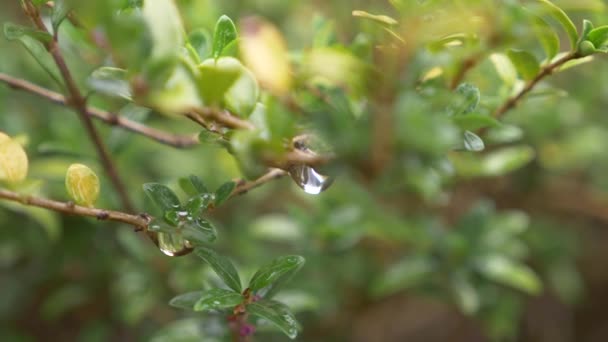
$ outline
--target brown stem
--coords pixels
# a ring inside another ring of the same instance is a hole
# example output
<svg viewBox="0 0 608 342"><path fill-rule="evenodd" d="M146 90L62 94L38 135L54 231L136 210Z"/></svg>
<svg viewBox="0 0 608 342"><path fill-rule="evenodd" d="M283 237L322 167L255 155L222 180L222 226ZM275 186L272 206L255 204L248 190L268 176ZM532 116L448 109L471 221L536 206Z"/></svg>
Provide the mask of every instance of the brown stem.
<svg viewBox="0 0 608 342"><path fill-rule="evenodd" d="M86 99L80 92L76 83L71 74L60 49L57 39L57 32L54 32L54 38L44 45L53 58L64 80L69 96L69 103L77 112L95 148L103 166L121 200L123 207L130 212L134 212L134 207L129 198L125 187L103 142L95 127L91 118L88 114ZM30 0L25 1L25 12L32 20L37 28L42 31L48 32L38 10Z"/></svg>
<svg viewBox="0 0 608 342"><path fill-rule="evenodd" d="M185 136L175 135L149 127L138 122L127 119L116 114L92 107L87 107L87 113L90 117L98 119L109 125L123 128L130 131L144 136L163 144L179 148L186 148L195 146L200 143L195 135ZM66 97L59 93L44 88L22 79L16 78L0 72L0 81L8 85L13 88L22 90L39 96L59 105L71 106Z"/></svg>
<svg viewBox="0 0 608 342"><path fill-rule="evenodd" d="M533 79L528 82L524 88L515 95L505 101L500 107L496 109L493 115L496 118L498 118L505 114L508 111L516 106L520 100L534 88L542 79L551 74L558 68L563 65L567 62L574 59L578 58L580 56L575 52L571 52L559 59L554 62L543 67L537 75Z"/></svg>
<svg viewBox="0 0 608 342"><path fill-rule="evenodd" d="M228 128L237 129L254 130L256 127L250 122L246 120L243 120L225 111L208 107L200 108L193 109L193 113L197 114L203 118L216 122Z"/></svg>
<svg viewBox="0 0 608 342"><path fill-rule="evenodd" d="M0 189L0 198L20 203L24 205L34 206L68 214L75 215L94 217L100 220L105 220L125 223L133 226L138 230L142 230L146 231L152 218L144 214L140 215L134 215L117 211L85 207L77 205L70 202L62 202L31 196L22 195L5 189Z"/></svg>
<svg viewBox="0 0 608 342"><path fill-rule="evenodd" d="M238 184L231 194L229 198L232 198L239 195L242 195L253 189L262 185L270 181L283 177L287 172L283 170L279 169L271 169L265 174L255 180L248 182L239 182Z"/></svg>

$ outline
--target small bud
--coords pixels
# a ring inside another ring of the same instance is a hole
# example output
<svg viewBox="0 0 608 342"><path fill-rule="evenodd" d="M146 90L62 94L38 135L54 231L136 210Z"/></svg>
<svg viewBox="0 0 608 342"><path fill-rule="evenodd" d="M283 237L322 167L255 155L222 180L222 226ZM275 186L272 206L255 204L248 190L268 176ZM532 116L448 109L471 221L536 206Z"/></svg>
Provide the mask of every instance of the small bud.
<svg viewBox="0 0 608 342"><path fill-rule="evenodd" d="M12 139L7 135L0 132L0 179L12 183L17 183L22 181L26 178L28 170L28 158L22 146L16 141Z"/></svg>
<svg viewBox="0 0 608 342"><path fill-rule="evenodd" d="M578 45L578 53L582 56L588 56L593 54L597 51L594 45L591 41L585 40Z"/></svg>
<svg viewBox="0 0 608 342"><path fill-rule="evenodd" d="M89 207L92 207L98 197L100 189L100 184L97 175L87 166L80 164L72 164L68 169L66 175L65 183L68 194L77 204Z"/></svg>

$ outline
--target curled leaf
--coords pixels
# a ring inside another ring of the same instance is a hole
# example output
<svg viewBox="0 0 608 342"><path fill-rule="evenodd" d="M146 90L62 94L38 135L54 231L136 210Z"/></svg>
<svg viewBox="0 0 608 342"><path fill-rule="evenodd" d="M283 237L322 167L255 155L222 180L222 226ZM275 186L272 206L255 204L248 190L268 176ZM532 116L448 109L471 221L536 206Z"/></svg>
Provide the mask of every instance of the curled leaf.
<svg viewBox="0 0 608 342"><path fill-rule="evenodd" d="M69 196L78 204L89 207L92 207L98 197L100 189L100 184L97 176L88 166L81 164L71 164L67 171L65 181L65 185Z"/></svg>

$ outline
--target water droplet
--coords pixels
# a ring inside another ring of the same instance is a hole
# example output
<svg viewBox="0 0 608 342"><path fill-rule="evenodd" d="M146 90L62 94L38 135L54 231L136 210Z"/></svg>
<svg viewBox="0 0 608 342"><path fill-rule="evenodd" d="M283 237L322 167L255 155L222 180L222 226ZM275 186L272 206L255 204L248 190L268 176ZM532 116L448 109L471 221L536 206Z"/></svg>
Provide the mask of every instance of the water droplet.
<svg viewBox="0 0 608 342"><path fill-rule="evenodd" d="M333 182L333 178L328 176L323 175L319 173L313 168L307 165L294 165L289 168L289 173L291 177L297 185L303 189L306 193L315 195L320 193L328 188Z"/></svg>
<svg viewBox="0 0 608 342"><path fill-rule="evenodd" d="M172 234L159 232L157 235L158 247L165 255L170 256L180 256L188 254L192 251L192 247L189 241L185 240L180 234Z"/></svg>

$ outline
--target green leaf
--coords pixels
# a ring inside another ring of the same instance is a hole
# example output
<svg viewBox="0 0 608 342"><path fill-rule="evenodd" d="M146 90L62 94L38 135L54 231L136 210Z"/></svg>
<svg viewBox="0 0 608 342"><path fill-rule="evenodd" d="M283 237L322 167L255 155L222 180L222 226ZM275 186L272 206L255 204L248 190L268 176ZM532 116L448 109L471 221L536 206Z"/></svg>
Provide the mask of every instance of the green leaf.
<svg viewBox="0 0 608 342"><path fill-rule="evenodd" d="M539 39L545 53L548 61L552 59L559 52L560 44L559 36L557 34L545 20L533 14L532 15L532 24L535 32Z"/></svg>
<svg viewBox="0 0 608 342"><path fill-rule="evenodd" d="M237 38L236 28L232 20L226 15L222 15L218 20L215 27L213 40L212 51L212 56L216 59L220 57L225 47Z"/></svg>
<svg viewBox="0 0 608 342"><path fill-rule="evenodd" d="M594 56L590 55L589 56L573 59L565 63L555 71L560 72L561 72L571 68L577 66L590 62L593 60Z"/></svg>
<svg viewBox="0 0 608 342"><path fill-rule="evenodd" d="M157 183L145 183L143 186L144 191L149 198L158 206L158 208L164 211L174 211L180 208L181 205L179 200L175 193L169 188L167 186Z"/></svg>
<svg viewBox="0 0 608 342"><path fill-rule="evenodd" d="M492 176L499 176L520 168L527 164L534 158L535 154L532 148L525 146L514 146L495 151L485 156L483 160L482 168L485 175Z"/></svg>
<svg viewBox="0 0 608 342"><path fill-rule="evenodd" d="M260 291L260 295L264 297L269 298L278 291L279 287L289 280L303 265L306 261L303 257L295 255L288 256L282 256L274 260L269 264L259 269L253 276L249 283L249 288L254 292Z"/></svg>
<svg viewBox="0 0 608 342"><path fill-rule="evenodd" d="M200 247L195 249L195 254L207 262L215 272L224 282L227 286L235 291L240 293L242 289L241 281L236 269L232 263L228 258L221 256L211 249Z"/></svg>
<svg viewBox="0 0 608 342"><path fill-rule="evenodd" d="M130 85L127 79L127 70L111 67L101 67L94 71L87 80L89 87L93 90L107 95L121 97L130 101L132 97Z"/></svg>
<svg viewBox="0 0 608 342"><path fill-rule="evenodd" d="M252 113L257 103L259 96L259 87L254 75L250 70L244 68L244 69L240 76L228 90L225 94L224 100L226 107L234 114L246 118Z"/></svg>
<svg viewBox="0 0 608 342"><path fill-rule="evenodd" d="M200 28L191 32L188 36L188 40L190 45L198 58L198 62L202 61L208 57L210 48L211 40L210 36L207 30Z"/></svg>
<svg viewBox="0 0 608 342"><path fill-rule="evenodd" d="M591 42L592 42L595 48L600 48L607 43L608 43L608 25L606 25L594 29L589 32L586 39Z"/></svg>
<svg viewBox="0 0 608 342"><path fill-rule="evenodd" d="M578 33L576 27L572 21L564 11L560 8L551 2L547 0L535 0L540 4L540 8L538 8L540 14L546 14L550 15L553 19L559 23L567 34L571 45L571 51L577 48L576 44L578 40Z"/></svg>
<svg viewBox="0 0 608 342"><path fill-rule="evenodd" d="M56 32L63 21L68 15L71 9L65 4L65 0L55 0L54 5L52 10L51 19L53 30Z"/></svg>
<svg viewBox="0 0 608 342"><path fill-rule="evenodd" d="M456 93L458 94L458 98L448 109L449 115L458 115L467 114L473 112L479 103L480 99L480 92L478 88L474 85L467 83L461 83L456 89Z"/></svg>
<svg viewBox="0 0 608 342"><path fill-rule="evenodd" d="M153 43L152 58L157 59L169 56L176 56L182 47L184 42L184 33L179 11L173 0L155 0L153 1L145 1L143 5L142 13L152 36Z"/></svg>
<svg viewBox="0 0 608 342"><path fill-rule="evenodd" d="M18 40L34 58L38 63L51 77L58 85L63 86L62 77L57 67L41 41L45 41L53 38L49 38L47 33L35 31L31 29L23 27L10 23L5 23L4 28L5 37L9 40Z"/></svg>
<svg viewBox="0 0 608 342"><path fill-rule="evenodd" d="M517 72L513 64L508 57L503 54L499 53L494 53L490 55L490 60L494 66L496 70L498 75L503 81L507 86L513 86L517 79Z"/></svg>
<svg viewBox="0 0 608 342"><path fill-rule="evenodd" d="M177 308L184 309L194 310L194 306L200 299L204 292L202 291L193 291L195 292L190 292L179 295L170 300L169 305Z"/></svg>
<svg viewBox="0 0 608 342"><path fill-rule="evenodd" d="M190 175L189 177L183 177L178 180L179 185L184 192L190 196L205 194L209 193L208 189L200 178L194 175Z"/></svg>
<svg viewBox="0 0 608 342"><path fill-rule="evenodd" d="M471 114L456 116L452 117L452 121L462 129L474 131L486 127L496 127L500 125L500 122L494 118L488 115L471 113Z"/></svg>
<svg viewBox="0 0 608 342"><path fill-rule="evenodd" d="M477 265L478 271L488 278L499 283L513 287L532 295L538 295L542 290L542 283L538 276L526 265L512 260L500 255L491 255L493 256L488 256L478 261Z"/></svg>
<svg viewBox="0 0 608 342"><path fill-rule="evenodd" d="M252 315L266 320L273 324L289 337L291 339L296 339L298 332L298 324L292 312L283 304L277 301L263 300L249 304L246 308L247 312Z"/></svg>
<svg viewBox="0 0 608 342"><path fill-rule="evenodd" d="M28 36L40 42L44 43L48 42L52 40L52 36L47 32L35 29L25 26L18 25L7 21L4 25L4 33L5 37L9 40L15 40L19 39L23 36Z"/></svg>
<svg viewBox="0 0 608 342"><path fill-rule="evenodd" d="M200 72L200 76L198 80L198 86L200 95L208 105L219 104L224 100L224 97L229 90L241 76L245 69L239 60L232 57L221 57L217 59L209 58L197 66Z"/></svg>
<svg viewBox="0 0 608 342"><path fill-rule="evenodd" d="M592 22L586 19L584 19L583 22L583 30L580 36L579 41L580 42L586 40L589 34L594 28L594 26Z"/></svg>
<svg viewBox="0 0 608 342"><path fill-rule="evenodd" d="M216 190L215 195L215 205L218 206L225 202L229 197L235 188L237 183L230 181L223 184Z"/></svg>
<svg viewBox="0 0 608 342"><path fill-rule="evenodd" d="M231 309L243 302L243 296L239 293L229 290L219 288L215 288L203 292L199 299L194 306L194 311L203 311L216 310Z"/></svg>
<svg viewBox="0 0 608 342"><path fill-rule="evenodd" d="M429 257L421 255L416 255L412 256L408 256L396 264L389 267L387 271L379 278L372 282L371 290L373 295L378 296L389 295L408 288L418 285L431 276L436 270L436 264Z"/></svg>
<svg viewBox="0 0 608 342"><path fill-rule="evenodd" d="M215 241L217 237L216 230L214 226L208 220L198 217L187 223L182 227L182 233L183 237L193 245L196 246Z"/></svg>
<svg viewBox="0 0 608 342"><path fill-rule="evenodd" d="M468 131L464 131L464 146L466 150L471 151L476 151L474 152L482 151L485 147L483 140L478 136L472 132Z"/></svg>
<svg viewBox="0 0 608 342"><path fill-rule="evenodd" d="M525 80L531 80L536 77L540 70L540 66L534 55L526 51L520 50L510 49L507 53L507 55L515 67L519 75Z"/></svg>
<svg viewBox="0 0 608 342"><path fill-rule="evenodd" d="M458 273L451 280L450 284L455 297L456 302L462 312L469 315L476 313L479 309L481 304L481 300L480 295L474 286L473 282L469 279L462 273Z"/></svg>

